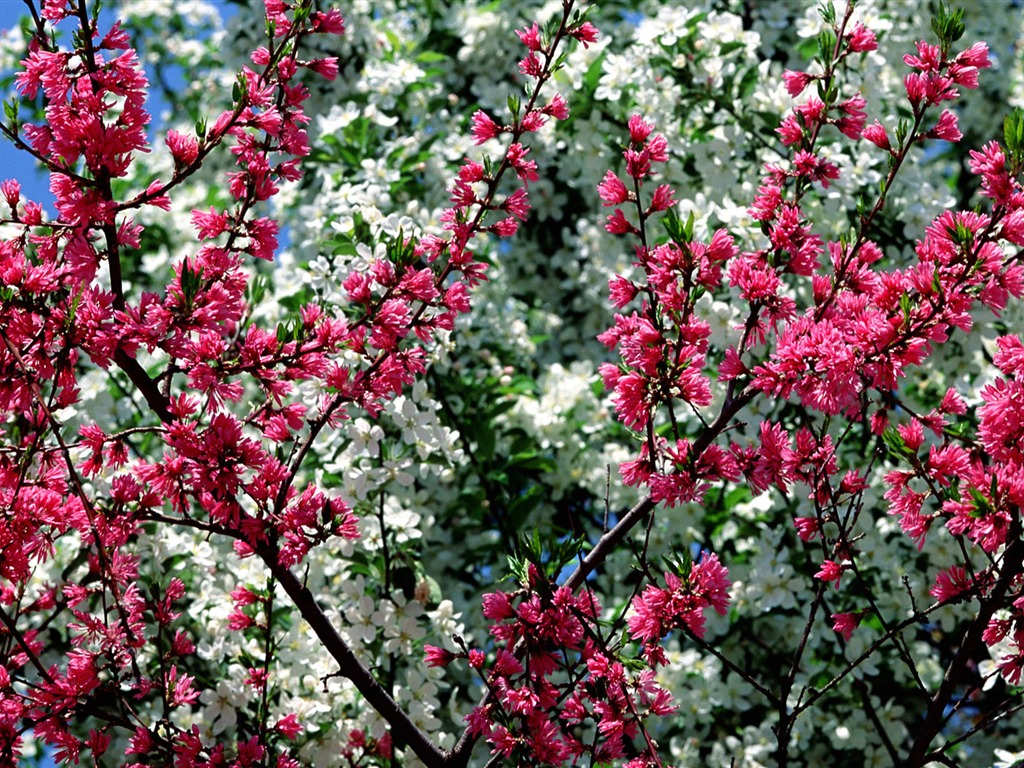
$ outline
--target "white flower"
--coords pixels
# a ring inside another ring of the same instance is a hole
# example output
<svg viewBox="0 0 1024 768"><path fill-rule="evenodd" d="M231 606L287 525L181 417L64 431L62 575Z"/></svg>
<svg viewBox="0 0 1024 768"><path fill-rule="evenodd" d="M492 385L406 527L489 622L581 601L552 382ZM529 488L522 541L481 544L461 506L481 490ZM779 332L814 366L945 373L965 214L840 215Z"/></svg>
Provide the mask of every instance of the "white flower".
<svg viewBox="0 0 1024 768"><path fill-rule="evenodd" d="M206 707L201 711L205 722L210 726L213 734L219 734L234 726L237 721L237 710L245 704L248 697L242 679L244 672L240 667L235 666L232 673L217 682L215 689L206 689L200 695L200 700Z"/></svg>
<svg viewBox="0 0 1024 768"><path fill-rule="evenodd" d="M362 595L355 604L350 606L344 612L345 622L345 632L351 642L365 644L371 643L375 639L378 630L384 618L377 608L373 599L366 595Z"/></svg>

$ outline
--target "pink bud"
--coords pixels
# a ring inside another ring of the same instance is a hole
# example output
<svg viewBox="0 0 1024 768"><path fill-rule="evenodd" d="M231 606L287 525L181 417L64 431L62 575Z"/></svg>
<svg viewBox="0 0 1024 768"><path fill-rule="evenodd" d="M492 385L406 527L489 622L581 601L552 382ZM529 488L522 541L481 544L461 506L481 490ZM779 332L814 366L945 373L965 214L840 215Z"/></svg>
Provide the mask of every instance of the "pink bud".
<svg viewBox="0 0 1024 768"><path fill-rule="evenodd" d="M663 211L669 208L675 203L674 194L674 190L669 184L662 184L657 187L652 197L651 208L652 211Z"/></svg>
<svg viewBox="0 0 1024 768"><path fill-rule="evenodd" d="M536 52L541 50L542 46L540 36L540 31L538 23L534 22L532 27L521 30L516 30L516 34L523 43L531 51Z"/></svg>
<svg viewBox="0 0 1024 768"><path fill-rule="evenodd" d="M165 141L176 163L183 166L189 166L197 160L199 149L197 138L172 129L168 131Z"/></svg>
<svg viewBox="0 0 1024 768"><path fill-rule="evenodd" d="M629 199L629 193L624 183L617 177L615 173L609 170L602 181L597 188L604 206L619 205Z"/></svg>
<svg viewBox="0 0 1024 768"><path fill-rule="evenodd" d="M843 569L841 565L832 560L825 560L822 564L820 570L813 576L825 582L836 582L835 586L838 587L838 583L840 579Z"/></svg>
<svg viewBox="0 0 1024 768"><path fill-rule="evenodd" d="M790 96L795 97L799 95L807 86L811 80L811 76L804 72L799 71L785 70L783 74L783 79Z"/></svg>
<svg viewBox="0 0 1024 768"><path fill-rule="evenodd" d="M885 129L879 121L875 120L873 124L865 127L862 132L861 136L882 149L890 152L891 146Z"/></svg>
<svg viewBox="0 0 1024 768"><path fill-rule="evenodd" d="M861 618L860 613L837 613L832 615L834 631L840 633L846 641L849 641L855 628L859 625Z"/></svg>
<svg viewBox="0 0 1024 768"><path fill-rule="evenodd" d="M500 130L497 124L485 113L481 110L477 110L472 117L472 127L471 131L475 144L479 145L498 135Z"/></svg>
<svg viewBox="0 0 1024 768"><path fill-rule="evenodd" d="M959 141L962 137L962 133L958 130L957 116L949 110L945 110L941 115L936 126L926 133L926 137L953 142Z"/></svg>
<svg viewBox="0 0 1024 768"><path fill-rule="evenodd" d="M877 40L875 34L861 23L857 22L847 36L850 52L863 52L877 50Z"/></svg>
<svg viewBox="0 0 1024 768"><path fill-rule="evenodd" d="M634 114L628 121L628 127L630 135L630 141L636 144L642 144L650 134L654 126L648 123L638 114Z"/></svg>

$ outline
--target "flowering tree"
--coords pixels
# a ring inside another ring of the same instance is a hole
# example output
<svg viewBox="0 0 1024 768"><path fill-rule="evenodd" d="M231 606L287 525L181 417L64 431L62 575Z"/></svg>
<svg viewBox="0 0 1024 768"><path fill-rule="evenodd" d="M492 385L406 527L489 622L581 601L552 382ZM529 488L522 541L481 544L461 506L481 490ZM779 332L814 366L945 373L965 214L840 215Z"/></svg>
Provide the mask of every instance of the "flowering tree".
<svg viewBox="0 0 1024 768"><path fill-rule="evenodd" d="M31 199L7 179L0 264L0 505L0 758L137 766L533 765L954 765L964 759L1019 761L1024 590L1024 350L1019 333L1024 276L1024 115L1009 110L1019 78L1011 52L1021 29L989 15L982 44L961 13L939 6L930 32L913 29L901 4L824 5L813 12L610 2L588 12L569 1L501 6L354 3L350 10L271 0L237 13L229 36L214 9L198 4L127 4L112 17L80 0L29 1L23 31L5 39L11 86L2 132L48 171L53 204ZM157 127L146 108L153 88L171 108Z"/></svg>

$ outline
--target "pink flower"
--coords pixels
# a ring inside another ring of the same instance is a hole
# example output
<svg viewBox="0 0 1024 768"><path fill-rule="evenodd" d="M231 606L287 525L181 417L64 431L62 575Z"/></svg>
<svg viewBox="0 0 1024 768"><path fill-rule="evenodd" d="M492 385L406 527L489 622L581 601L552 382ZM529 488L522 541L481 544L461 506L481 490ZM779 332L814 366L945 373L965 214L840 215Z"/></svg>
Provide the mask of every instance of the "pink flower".
<svg viewBox="0 0 1024 768"><path fill-rule="evenodd" d="M730 584L727 571L713 554L705 553L700 561L692 566L688 578L684 580L670 572L665 575L667 589L650 586L632 602L633 613L628 622L630 636L647 644L657 643L669 630L684 627L698 637L704 637L704 622L703 611L710 606L724 616L729 602L728 591Z"/></svg>
<svg viewBox="0 0 1024 768"><path fill-rule="evenodd" d="M631 142L639 145L644 143L653 129L653 125L645 122L640 114L633 114L628 121L628 128Z"/></svg>
<svg viewBox="0 0 1024 768"><path fill-rule="evenodd" d="M532 51L519 62L519 71L526 76L537 79L543 70L543 65L540 58Z"/></svg>
<svg viewBox="0 0 1024 768"><path fill-rule="evenodd" d="M540 36L540 29L538 23L534 22L532 27L521 30L515 30L516 34L523 43L531 51L536 52L541 50L542 46Z"/></svg>
<svg viewBox="0 0 1024 768"><path fill-rule="evenodd" d="M983 42L979 42L974 44L956 56L954 60L957 64L974 67L982 69L992 66L988 56L989 50L987 44Z"/></svg>
<svg viewBox="0 0 1024 768"><path fill-rule="evenodd" d="M904 78L904 85L909 100L916 109L925 98L928 86L928 81L920 73L909 73Z"/></svg>
<svg viewBox="0 0 1024 768"><path fill-rule="evenodd" d="M958 130L957 119L955 114L949 110L944 110L941 115L937 124L924 135L929 138L938 139L953 142L959 141L962 137L962 133Z"/></svg>
<svg viewBox="0 0 1024 768"><path fill-rule="evenodd" d="M337 76L339 71L338 66L338 57L325 57L311 60L305 64L308 68L328 81L333 81Z"/></svg>
<svg viewBox="0 0 1024 768"><path fill-rule="evenodd" d="M542 108L542 112L553 117L557 120L566 120L570 114L567 102L561 94L556 93L548 104Z"/></svg>
<svg viewBox="0 0 1024 768"><path fill-rule="evenodd" d="M801 150L795 155L793 161L796 175L821 183L823 188L828 189L830 185L830 180L839 178L840 174L839 168L834 164L806 150Z"/></svg>
<svg viewBox="0 0 1024 768"><path fill-rule="evenodd" d="M524 715L529 715L533 713L540 704L539 698L535 692L526 687L507 690L504 694L502 701L503 705L510 711Z"/></svg>
<svg viewBox="0 0 1024 768"><path fill-rule="evenodd" d="M890 151L891 147L887 133L881 123L876 119L873 124L864 128L861 135L866 139L881 149Z"/></svg>
<svg viewBox="0 0 1024 768"><path fill-rule="evenodd" d="M629 192L624 184L613 171L609 170L602 181L597 187L602 204L606 206L618 205L629 200Z"/></svg>
<svg viewBox="0 0 1024 768"><path fill-rule="evenodd" d="M509 618L514 615L509 597L506 593L502 592L484 594L482 604L484 617L493 621L501 621Z"/></svg>
<svg viewBox="0 0 1024 768"><path fill-rule="evenodd" d="M607 217L605 228L610 234L620 234L635 233L639 231L633 225L629 223L621 209L616 208L613 214Z"/></svg>
<svg viewBox="0 0 1024 768"><path fill-rule="evenodd" d="M12 212L12 217L17 209L20 198L21 187L19 182L15 180L7 179L0 184L0 191L5 199Z"/></svg>
<svg viewBox="0 0 1024 768"><path fill-rule="evenodd" d="M537 181L539 177L536 171L537 165L535 161L525 159L529 149L518 143L513 143L508 148L506 152L506 156L519 178L525 181Z"/></svg>
<svg viewBox="0 0 1024 768"><path fill-rule="evenodd" d="M295 713L290 713L279 720L273 728L290 740L296 739L304 730Z"/></svg>
<svg viewBox="0 0 1024 768"><path fill-rule="evenodd" d="M1000 337L996 339L998 350L994 355L993 362L1004 374L1019 380L1024 376L1024 345L1018 335L1014 334ZM967 408L960 399L963 410L949 412L965 413Z"/></svg>
<svg viewBox="0 0 1024 768"><path fill-rule="evenodd" d="M430 645L424 645L425 657L425 663L429 666L435 666L440 667L447 666L455 657L454 653L442 648Z"/></svg>
<svg viewBox="0 0 1024 768"><path fill-rule="evenodd" d="M151 731L139 725L135 730L134 734L129 738L127 749L125 751L125 755L136 754L147 754L151 752L154 744Z"/></svg>
<svg viewBox="0 0 1024 768"><path fill-rule="evenodd" d="M481 110L477 110L472 116L472 127L471 132L475 143L478 145L485 143L489 139L497 137L501 130L497 124L485 113Z"/></svg>
<svg viewBox="0 0 1024 768"><path fill-rule="evenodd" d="M838 613L832 614L833 625L832 626L833 630L841 634L846 641L850 640L853 632L860 624L862 617L862 613L855 612L853 613Z"/></svg>
<svg viewBox="0 0 1024 768"><path fill-rule="evenodd" d="M825 560L822 564L819 571L813 576L825 582L835 582L835 587L838 587L840 578L842 574L843 568L840 564L832 560Z"/></svg>
<svg viewBox="0 0 1024 768"><path fill-rule="evenodd" d="M674 196L675 191L669 184L662 184L657 187L652 197L650 208L651 211L662 211L666 210L676 203Z"/></svg>
<svg viewBox="0 0 1024 768"><path fill-rule="evenodd" d="M625 152L626 166L627 174L634 179L640 180L644 178L650 173L651 167L651 157L649 152L645 150L638 151L628 148Z"/></svg>
<svg viewBox="0 0 1024 768"><path fill-rule="evenodd" d="M954 565L938 574L934 585L929 592L939 603L948 603L972 588L974 581L963 567Z"/></svg>
<svg viewBox="0 0 1024 768"><path fill-rule="evenodd" d="M785 117L782 122L776 130L784 146L791 146L800 143L804 137L804 130L797 118L791 114Z"/></svg>
<svg viewBox="0 0 1024 768"><path fill-rule="evenodd" d="M216 237L227 230L228 222L228 216L224 213L218 213L211 207L209 213L198 210L192 210L192 222L197 231L197 234L200 240L211 239Z"/></svg>
<svg viewBox="0 0 1024 768"><path fill-rule="evenodd" d="M626 306L637 295L638 289L632 282L618 275L609 280L609 287L610 299L612 303L616 308L620 309Z"/></svg>
<svg viewBox="0 0 1024 768"><path fill-rule="evenodd" d="M520 187L507 198L501 205L501 209L514 216L521 221L525 221L531 208L527 191L525 187Z"/></svg>
<svg viewBox="0 0 1024 768"><path fill-rule="evenodd" d="M68 16L70 12L67 6L67 0L45 0L42 4L42 16L52 22L57 22Z"/></svg>
<svg viewBox="0 0 1024 768"><path fill-rule="evenodd" d="M584 48L588 48L590 44L596 42L599 34L597 29L589 22L584 23L569 31L570 35L583 44Z"/></svg>
<svg viewBox="0 0 1024 768"><path fill-rule="evenodd" d="M708 605L721 615L726 615L729 599L728 592L731 584L728 578L728 571L720 562L716 554L705 552L698 563L692 565L689 580L691 589Z"/></svg>
<svg viewBox="0 0 1024 768"><path fill-rule="evenodd" d="M169 700L172 706L186 706L194 703L200 698L200 692L193 687L194 678L186 674L179 674L176 666L172 666L166 676L166 686Z"/></svg>
<svg viewBox="0 0 1024 768"><path fill-rule="evenodd" d="M805 72L789 70L785 70L783 74L783 80L790 96L795 97L802 93L803 91L811 81L811 76Z"/></svg>
<svg viewBox="0 0 1024 768"><path fill-rule="evenodd" d="M820 526L816 517L798 517L794 519L794 524L797 530L798 537L804 542L808 542L813 540L820 534Z"/></svg>
<svg viewBox="0 0 1024 768"><path fill-rule="evenodd" d="M846 136L854 140L860 138L866 118L865 108L866 102L863 96L858 94L842 102L837 107L845 116L835 121L836 127Z"/></svg>
<svg viewBox="0 0 1024 768"><path fill-rule="evenodd" d="M312 29L316 32L324 33L328 34L341 35L345 33L344 20L340 13L337 9L333 8L325 12L317 11L311 15Z"/></svg>
<svg viewBox="0 0 1024 768"><path fill-rule="evenodd" d="M853 27L847 35L847 37L850 52L865 52L877 49L877 40L874 33L860 22L856 22Z"/></svg>
<svg viewBox="0 0 1024 768"><path fill-rule="evenodd" d="M904 63L911 67L923 72L935 72L939 71L942 58L941 50L939 46L922 41L917 41L917 47L918 55L906 54L903 57Z"/></svg>

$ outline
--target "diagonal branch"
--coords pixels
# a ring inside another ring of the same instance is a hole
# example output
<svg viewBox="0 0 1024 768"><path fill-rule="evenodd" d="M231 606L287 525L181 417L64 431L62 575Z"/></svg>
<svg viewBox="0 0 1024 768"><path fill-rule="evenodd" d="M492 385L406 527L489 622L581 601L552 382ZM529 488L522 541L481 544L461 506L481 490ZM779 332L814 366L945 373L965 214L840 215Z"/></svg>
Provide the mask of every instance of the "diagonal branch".
<svg viewBox="0 0 1024 768"><path fill-rule="evenodd" d="M352 682L366 700L390 726L395 743L407 745L428 768L449 768L452 764L449 756L434 744L359 660L315 600L309 589L286 567L279 563L275 548L265 544L256 551L288 595L327 650L339 665L340 674Z"/></svg>

